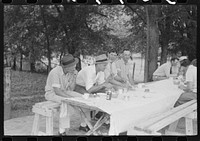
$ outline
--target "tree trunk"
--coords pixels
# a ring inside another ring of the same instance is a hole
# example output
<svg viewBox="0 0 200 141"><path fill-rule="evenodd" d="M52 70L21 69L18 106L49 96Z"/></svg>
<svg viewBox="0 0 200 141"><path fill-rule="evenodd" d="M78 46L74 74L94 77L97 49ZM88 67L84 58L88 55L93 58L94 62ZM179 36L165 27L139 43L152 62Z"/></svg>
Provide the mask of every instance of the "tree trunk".
<svg viewBox="0 0 200 141"><path fill-rule="evenodd" d="M35 72L35 65L34 52L33 44L32 42L32 47L30 49L29 55L30 69L31 72Z"/></svg>
<svg viewBox="0 0 200 141"><path fill-rule="evenodd" d="M160 40L162 52L161 53L161 61L160 63L161 65L167 62L167 52L170 36L170 21L171 23L170 17L166 17L164 22L162 23L160 23L160 28L161 34L160 38L161 36L161 42Z"/></svg>
<svg viewBox="0 0 200 141"><path fill-rule="evenodd" d="M22 53L20 53L20 71L22 71L22 63L23 57Z"/></svg>
<svg viewBox="0 0 200 141"><path fill-rule="evenodd" d="M47 46L47 54L48 62L47 73L49 73L51 69L51 52L49 39L47 25L44 13L44 7L40 6L41 13L42 17L43 25L45 30L44 33L46 38Z"/></svg>
<svg viewBox="0 0 200 141"><path fill-rule="evenodd" d="M15 70L16 70L16 57L15 55L13 61L13 65L12 69Z"/></svg>
<svg viewBox="0 0 200 141"><path fill-rule="evenodd" d="M158 29L157 20L156 22L158 15L158 6L156 5L148 5L146 6L147 24L147 45L145 61L145 74L144 81L147 82L151 81L152 79L153 72L156 70L157 66L158 49L159 47L159 33Z"/></svg>
<svg viewBox="0 0 200 141"><path fill-rule="evenodd" d="M167 52L168 44L161 44L161 50L162 48L161 56L160 65L161 65L167 62Z"/></svg>

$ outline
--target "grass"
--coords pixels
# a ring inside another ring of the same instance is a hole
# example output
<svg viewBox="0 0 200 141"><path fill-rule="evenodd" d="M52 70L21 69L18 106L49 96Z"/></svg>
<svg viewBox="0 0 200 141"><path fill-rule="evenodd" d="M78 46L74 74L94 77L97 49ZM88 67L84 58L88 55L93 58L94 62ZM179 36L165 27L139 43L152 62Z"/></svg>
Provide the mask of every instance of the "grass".
<svg viewBox="0 0 200 141"><path fill-rule="evenodd" d="M12 69L11 74L11 118L13 118L30 115L34 113L31 112L32 105L33 105L38 102L44 101L45 100L44 96L45 92L44 90L46 82L47 76L47 75L35 73L25 72L17 71L13 71Z"/></svg>

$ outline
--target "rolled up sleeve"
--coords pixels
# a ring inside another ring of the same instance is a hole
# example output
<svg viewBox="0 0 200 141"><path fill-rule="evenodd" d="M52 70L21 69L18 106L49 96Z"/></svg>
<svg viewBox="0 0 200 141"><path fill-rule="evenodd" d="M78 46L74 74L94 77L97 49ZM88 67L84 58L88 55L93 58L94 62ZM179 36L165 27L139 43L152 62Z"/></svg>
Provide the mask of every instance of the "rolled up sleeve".
<svg viewBox="0 0 200 141"><path fill-rule="evenodd" d="M52 75L49 77L53 77L51 78L52 80L52 87L61 88L60 80L59 79L59 75L56 73Z"/></svg>

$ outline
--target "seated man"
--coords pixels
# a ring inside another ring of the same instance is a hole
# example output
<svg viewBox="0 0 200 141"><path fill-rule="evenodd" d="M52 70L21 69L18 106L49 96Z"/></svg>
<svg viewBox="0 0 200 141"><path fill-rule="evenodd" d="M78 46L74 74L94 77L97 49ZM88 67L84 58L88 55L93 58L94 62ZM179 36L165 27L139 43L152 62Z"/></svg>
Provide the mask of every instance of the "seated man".
<svg viewBox="0 0 200 141"><path fill-rule="evenodd" d="M186 81L186 86L184 85L180 85L179 88L184 90L185 92L182 94L181 95L175 104L174 108L175 107L176 107L184 103L194 99L197 99L197 67L192 64L197 64L195 63L196 59L195 60L191 62L193 63L189 65L185 63L186 64L181 64L181 66L187 67L186 78L185 83Z"/></svg>
<svg viewBox="0 0 200 141"><path fill-rule="evenodd" d="M96 57L96 60L94 65L88 66L84 68L80 71L79 72L76 79L76 86L75 91L76 91L83 94L84 93L90 93L105 92L105 89L108 88L112 88L113 86L104 79L104 71L108 62L107 58L105 54L103 54Z"/></svg>
<svg viewBox="0 0 200 141"><path fill-rule="evenodd" d="M69 55L64 56L61 61L61 65L58 66L52 69L49 73L46 84L45 89L45 96L46 100L48 100L61 103L62 100L66 98L73 97L78 97L83 96L75 91L74 93L75 83L77 72L75 69L77 62L78 64L78 59L73 57L71 54L67 54ZM68 130L70 126L70 120L68 116L64 116L66 117L60 117L59 122L59 134L62 135L66 135L66 133ZM72 107L69 107L70 112L73 112ZM88 118L89 116L89 111L88 113ZM83 121L82 124L85 124Z"/></svg>
<svg viewBox="0 0 200 141"><path fill-rule="evenodd" d="M117 69L117 73L119 77L118 79L117 77L117 80L123 82L121 83L125 83L129 86L134 85L134 82L132 78L133 72L132 74L133 70L132 68L131 64L132 65L129 61L131 54L132 53L128 50L124 50L122 56L123 57L116 62Z"/></svg>
<svg viewBox="0 0 200 141"><path fill-rule="evenodd" d="M117 69L116 65L117 59L117 52L115 50L111 50L108 54L108 57L110 61L109 62L106 67L105 72L104 70L105 75L105 79L110 83L113 84L114 88L117 89L120 87L126 87L126 83L120 82L119 80L120 78L117 73Z"/></svg>
<svg viewBox="0 0 200 141"><path fill-rule="evenodd" d="M180 67L178 75L178 79L182 81L185 81L185 75L188 67L190 63L190 62L187 58L185 59L180 59L182 60L178 62L180 62ZM181 66L181 64L182 64L182 65Z"/></svg>
<svg viewBox="0 0 200 141"><path fill-rule="evenodd" d="M174 57L175 58L171 58L170 62L167 62L158 67L157 69L153 74L153 81L161 80L166 79L170 77L175 77L177 76L179 71L179 67L178 62L179 62L178 58Z"/></svg>

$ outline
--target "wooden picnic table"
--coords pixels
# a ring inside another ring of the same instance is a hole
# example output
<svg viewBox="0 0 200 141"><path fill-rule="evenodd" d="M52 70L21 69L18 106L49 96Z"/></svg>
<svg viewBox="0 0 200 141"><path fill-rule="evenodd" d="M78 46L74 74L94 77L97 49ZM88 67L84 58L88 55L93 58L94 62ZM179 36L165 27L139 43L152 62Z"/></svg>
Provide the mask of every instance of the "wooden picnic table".
<svg viewBox="0 0 200 141"><path fill-rule="evenodd" d="M145 84L150 89L150 93L143 92L146 88L142 88L130 91L125 94L130 96L130 100L125 100L118 98L113 98L107 101L105 97L97 98L90 98L86 100L83 98L68 98L65 100L63 100L63 103L77 107L81 109L84 108L91 110L103 111L105 113L93 127L91 124L85 117L86 124L92 129L85 135L96 134L95 130L99 127L109 119L110 121L109 135L117 135L121 132L127 131L130 127L138 122L160 114L164 113L172 108L179 97L181 95L182 91L169 80L158 81L153 83Z"/></svg>

